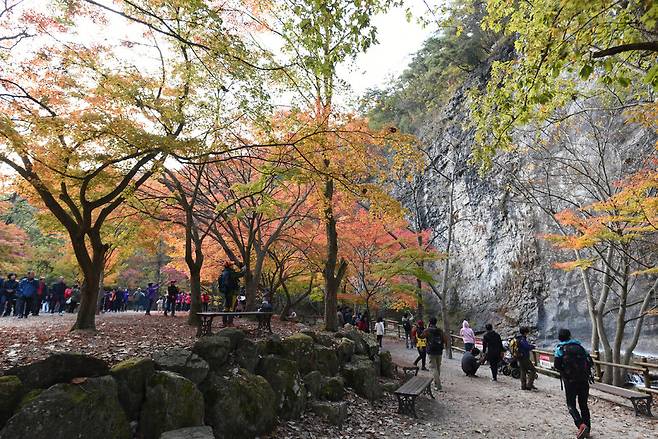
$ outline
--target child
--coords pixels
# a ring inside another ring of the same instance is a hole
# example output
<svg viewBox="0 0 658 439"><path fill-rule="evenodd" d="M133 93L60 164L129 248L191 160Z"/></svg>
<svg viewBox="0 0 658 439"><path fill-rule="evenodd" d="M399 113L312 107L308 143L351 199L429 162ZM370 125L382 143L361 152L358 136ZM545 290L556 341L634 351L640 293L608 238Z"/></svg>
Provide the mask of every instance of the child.
<svg viewBox="0 0 658 439"><path fill-rule="evenodd" d="M382 317L379 317L376 324L375 325L376 334L378 343L380 348L382 348L382 342L385 331L384 323Z"/></svg>

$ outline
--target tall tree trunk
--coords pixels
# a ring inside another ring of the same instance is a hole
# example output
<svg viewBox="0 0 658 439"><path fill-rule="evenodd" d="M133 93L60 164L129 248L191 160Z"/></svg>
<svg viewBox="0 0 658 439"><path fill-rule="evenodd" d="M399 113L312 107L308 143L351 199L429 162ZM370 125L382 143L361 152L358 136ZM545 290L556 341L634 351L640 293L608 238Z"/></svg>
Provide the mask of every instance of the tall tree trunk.
<svg viewBox="0 0 658 439"><path fill-rule="evenodd" d="M190 267L190 288L191 300L190 311L188 315L188 324L196 327L200 327L201 323L200 317L196 314L202 311L201 296L201 264L197 264L193 267Z"/></svg>
<svg viewBox="0 0 658 439"><path fill-rule="evenodd" d="M107 251L107 245L102 243L99 229L91 229L87 234L91 251L90 256L84 237L72 237L72 242L75 255L84 277L81 292L81 300L75 324L70 330L96 330L95 325L95 319L100 280L104 265L104 258Z"/></svg>
<svg viewBox="0 0 658 439"><path fill-rule="evenodd" d="M95 310L96 315L99 315L101 311L102 303L104 295L103 285L104 283L104 271L105 267L104 266L101 270L99 278L98 286L97 301L96 312Z"/></svg>
<svg viewBox="0 0 658 439"><path fill-rule="evenodd" d="M333 211L332 201L333 203L334 182L329 176L325 181L324 200L325 204L324 213L325 229L327 241L327 256L323 273L325 281L325 307L324 312L325 326L325 330L330 331L337 331L337 294L343 276L347 267L346 261L341 260L337 270L338 252L338 243L337 226Z"/></svg>
<svg viewBox="0 0 658 439"><path fill-rule="evenodd" d="M422 281L417 278L416 281L417 310L417 316L421 319L425 318L424 314L425 312L424 305L424 301L422 291ZM422 248L423 242L422 235L418 229L417 240L420 249ZM422 261L418 264L422 269L424 265Z"/></svg>

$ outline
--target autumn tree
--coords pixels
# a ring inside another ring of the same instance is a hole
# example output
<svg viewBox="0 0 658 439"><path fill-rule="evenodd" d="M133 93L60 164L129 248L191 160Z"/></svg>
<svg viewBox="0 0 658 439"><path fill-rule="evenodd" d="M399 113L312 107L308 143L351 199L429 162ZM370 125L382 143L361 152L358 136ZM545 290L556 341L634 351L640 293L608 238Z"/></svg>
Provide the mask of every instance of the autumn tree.
<svg viewBox="0 0 658 439"><path fill-rule="evenodd" d="M577 270L585 297L592 330L591 345L594 350L602 349L603 360L611 362L627 362L638 341L644 322L642 307L647 294L651 295L651 284L632 273L648 269L655 260L655 247L648 233L644 238L633 231L634 227L622 200L627 197L639 206L651 207L652 199L651 190L636 190L632 196L617 182L627 181L628 173L639 172L655 159L655 138L652 132L624 118L619 110L601 110L594 112L584 112L546 131L542 142L532 142L530 153L532 164L519 168L502 158L494 163L498 172L507 172L512 190L552 222L547 234L572 255L573 262L556 266ZM608 368L605 378L619 384L621 376ZM617 328L613 336L608 332L611 325ZM632 328L633 335L628 339L626 328ZM637 139L631 144L625 142L627 138Z"/></svg>
<svg viewBox="0 0 658 439"><path fill-rule="evenodd" d="M222 143L219 136L196 137L203 131L214 133L217 126L224 123L228 105L233 108L247 103L238 82L233 93L223 84L235 73L233 57L222 58L216 54L211 58L193 57L188 46L176 44L177 38L147 33L136 42L131 38L81 43L72 31L77 20L89 13L85 8L67 8L64 19L27 9L20 21L39 37L19 57L14 47L11 58L1 57L0 96L0 160L24 180L23 188L41 201L66 230L84 278L81 305L74 329L95 329L94 317L101 273L108 245L103 238L103 227L108 218L142 185L163 167L167 156L193 154L208 146L209 140ZM177 26L178 34L191 38L210 38L222 20L216 13L197 17L195 4L187 7L176 2L153 2L152 6L171 17L168 24ZM241 53L247 52L235 34L221 35L224 46L237 45ZM110 34L103 27L103 14L96 11L93 16L101 34ZM159 21L157 17L145 16L141 20L146 27ZM159 68L142 63L150 57L159 60ZM196 112L194 125L188 125L187 112ZM127 45L134 50L128 52L120 45ZM228 93L232 98L221 99Z"/></svg>

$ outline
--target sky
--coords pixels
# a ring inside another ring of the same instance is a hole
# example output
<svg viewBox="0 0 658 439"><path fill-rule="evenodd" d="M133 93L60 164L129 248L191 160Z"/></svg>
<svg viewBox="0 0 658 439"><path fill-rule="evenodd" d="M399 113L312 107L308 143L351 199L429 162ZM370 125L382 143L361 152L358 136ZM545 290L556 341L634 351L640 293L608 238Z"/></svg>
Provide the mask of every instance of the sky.
<svg viewBox="0 0 658 439"><path fill-rule="evenodd" d="M357 96L361 95L369 88L381 87L389 83L391 78L397 77L408 65L413 58L413 54L421 48L422 44L433 32L432 27L424 28L413 19L410 23L406 20L404 8L393 8L386 13L376 16L373 20L377 27L379 43L357 58L354 67L350 68L344 67L341 75L351 85L352 91ZM422 14L427 11L423 0L414 0L407 2L415 16Z"/></svg>

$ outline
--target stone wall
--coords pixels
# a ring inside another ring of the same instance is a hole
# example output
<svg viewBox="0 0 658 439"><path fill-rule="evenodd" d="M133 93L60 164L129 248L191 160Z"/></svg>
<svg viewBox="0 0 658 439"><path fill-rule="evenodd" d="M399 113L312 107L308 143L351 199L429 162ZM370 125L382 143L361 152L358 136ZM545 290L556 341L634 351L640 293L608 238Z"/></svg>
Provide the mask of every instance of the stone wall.
<svg viewBox="0 0 658 439"><path fill-rule="evenodd" d="M379 354L377 343L370 335L351 329L336 334L304 331L283 339L275 335L258 342L251 341L238 329L226 328L213 335L200 338L191 349L174 348L157 353L151 358L133 358L109 368L99 359L79 354L57 353L42 361L8 370L0 379L0 439L97 439L220 438L253 438L271 432L279 420L298 419L305 410L311 410L335 424L341 424L347 415L347 405L342 400L347 386L366 399L375 400L383 395L378 377L383 374L389 376L393 373L390 353Z"/></svg>

